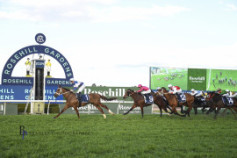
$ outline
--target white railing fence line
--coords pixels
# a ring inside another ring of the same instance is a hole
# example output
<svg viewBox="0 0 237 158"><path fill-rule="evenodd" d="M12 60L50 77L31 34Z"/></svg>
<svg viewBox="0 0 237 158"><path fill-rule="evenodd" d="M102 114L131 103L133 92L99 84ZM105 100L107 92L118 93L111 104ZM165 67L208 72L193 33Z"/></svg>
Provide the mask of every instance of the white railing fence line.
<svg viewBox="0 0 237 158"><path fill-rule="evenodd" d="M28 107L28 104L32 102L43 102L48 103L47 108L47 115L49 115L49 110L51 102L52 103L66 103L66 100L0 100L0 103L4 103L4 114L5 116L6 104L7 103L27 103L24 110L24 113L25 115ZM115 101L100 101L103 103L116 103L118 104L117 113L118 115L119 111L119 108L121 104L128 103L135 103L132 101L125 101L121 100L117 100ZM90 110L88 107L88 115L90 112L89 110Z"/></svg>

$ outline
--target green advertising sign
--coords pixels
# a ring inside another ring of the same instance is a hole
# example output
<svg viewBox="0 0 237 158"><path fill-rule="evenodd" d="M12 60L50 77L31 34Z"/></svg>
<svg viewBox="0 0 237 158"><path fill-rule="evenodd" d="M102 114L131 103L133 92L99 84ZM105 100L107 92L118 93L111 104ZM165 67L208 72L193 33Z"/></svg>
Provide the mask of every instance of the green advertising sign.
<svg viewBox="0 0 237 158"><path fill-rule="evenodd" d="M195 89L196 90L206 90L206 69L188 69L188 88L187 90Z"/></svg>
<svg viewBox="0 0 237 158"><path fill-rule="evenodd" d="M231 91L237 91L237 71L235 70L216 69L207 69L207 78L208 80L206 84L207 90L208 90L212 91L217 89L218 88L225 90L227 89Z"/></svg>
<svg viewBox="0 0 237 158"><path fill-rule="evenodd" d="M157 89L157 87L163 87L168 88L166 87L170 84L181 87L182 89L186 90L187 88L187 75L188 69L184 68L165 68L155 67L151 67L150 70L151 75L150 76L150 88L153 89Z"/></svg>
<svg viewBox="0 0 237 158"><path fill-rule="evenodd" d="M187 69L175 68L169 68L151 67L150 70L150 88L154 90L158 87L163 87L167 88L167 85L170 84L174 85L179 86L184 90L190 90L193 88L196 90L214 91L218 89L219 88L223 90L237 91L237 70L215 69L205 69L191 68Z"/></svg>

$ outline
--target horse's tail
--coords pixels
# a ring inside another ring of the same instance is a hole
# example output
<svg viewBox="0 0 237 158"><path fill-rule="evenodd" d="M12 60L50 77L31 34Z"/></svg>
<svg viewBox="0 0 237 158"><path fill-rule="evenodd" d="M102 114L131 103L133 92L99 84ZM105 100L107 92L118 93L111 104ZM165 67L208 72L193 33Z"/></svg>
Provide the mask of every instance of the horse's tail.
<svg viewBox="0 0 237 158"><path fill-rule="evenodd" d="M116 97L114 97L108 98L104 96L100 95L101 99L108 101L115 100L118 98Z"/></svg>

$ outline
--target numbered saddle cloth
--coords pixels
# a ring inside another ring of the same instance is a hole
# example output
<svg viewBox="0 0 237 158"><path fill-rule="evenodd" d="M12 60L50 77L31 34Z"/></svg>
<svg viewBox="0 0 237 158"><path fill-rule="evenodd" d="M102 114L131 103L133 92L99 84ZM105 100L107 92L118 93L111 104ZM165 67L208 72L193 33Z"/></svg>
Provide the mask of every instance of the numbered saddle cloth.
<svg viewBox="0 0 237 158"><path fill-rule="evenodd" d="M184 93L180 93L176 95L178 95L178 101L182 103L186 102L186 97Z"/></svg>
<svg viewBox="0 0 237 158"><path fill-rule="evenodd" d="M150 94L144 94L144 99L146 104L153 104L154 100L152 95Z"/></svg>
<svg viewBox="0 0 237 158"><path fill-rule="evenodd" d="M89 95L85 94L81 95L81 101L85 103L88 103L89 101Z"/></svg>
<svg viewBox="0 0 237 158"><path fill-rule="evenodd" d="M224 96L222 98L223 103L228 106L232 106L234 103L234 102L233 98Z"/></svg>

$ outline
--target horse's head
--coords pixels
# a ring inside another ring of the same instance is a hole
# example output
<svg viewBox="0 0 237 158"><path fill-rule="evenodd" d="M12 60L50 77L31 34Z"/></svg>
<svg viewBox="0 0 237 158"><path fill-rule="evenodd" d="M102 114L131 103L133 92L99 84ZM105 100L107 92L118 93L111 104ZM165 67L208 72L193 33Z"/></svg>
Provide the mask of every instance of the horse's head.
<svg viewBox="0 0 237 158"><path fill-rule="evenodd" d="M123 95L123 99L125 99L130 96L134 93L135 93L133 90L129 89L127 89L124 96Z"/></svg>
<svg viewBox="0 0 237 158"><path fill-rule="evenodd" d="M55 93L54 96L56 99L59 95L63 95L69 92L71 92L70 89L63 87L60 85L59 84L58 88Z"/></svg>
<svg viewBox="0 0 237 158"><path fill-rule="evenodd" d="M208 101L212 99L217 93L213 92L208 92L206 97L206 101L207 99Z"/></svg>
<svg viewBox="0 0 237 158"><path fill-rule="evenodd" d="M56 98L63 93L62 86L60 85L58 85L58 88L55 93L54 96Z"/></svg>
<svg viewBox="0 0 237 158"><path fill-rule="evenodd" d="M158 92L162 94L167 93L168 93L168 92L165 87L161 87Z"/></svg>

